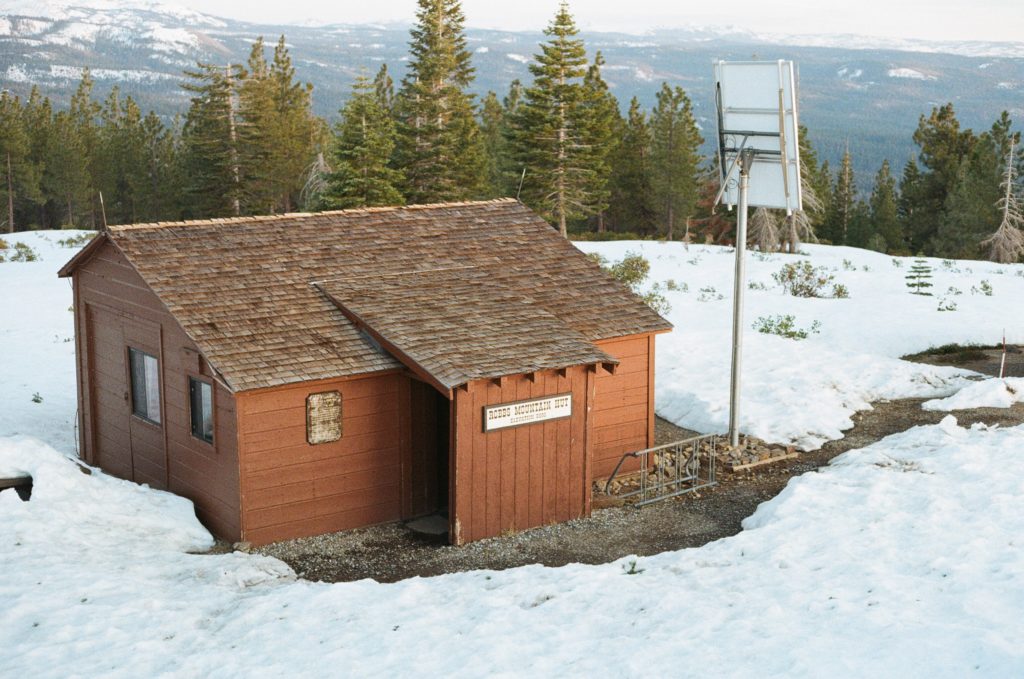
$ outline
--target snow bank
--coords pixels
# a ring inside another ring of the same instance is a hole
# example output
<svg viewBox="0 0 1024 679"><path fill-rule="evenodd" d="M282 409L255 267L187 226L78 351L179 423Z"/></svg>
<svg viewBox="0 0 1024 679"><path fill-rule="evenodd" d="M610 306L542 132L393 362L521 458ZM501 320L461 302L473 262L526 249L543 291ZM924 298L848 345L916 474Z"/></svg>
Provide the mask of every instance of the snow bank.
<svg viewBox="0 0 1024 679"><path fill-rule="evenodd" d="M1024 402L1024 378L1006 378L1001 380L996 378L987 380L969 385L950 397L930 400L922 405L923 409L934 411L949 411L976 408L1008 408L1017 403Z"/></svg>
<svg viewBox="0 0 1024 679"><path fill-rule="evenodd" d="M0 444L0 468L28 468L38 479L33 501L22 504L12 492L0 494L0 597L5 617L0 629L0 674L15 676L322 676L324 672L355 676L449 676L699 675L740 677L847 676L937 677L1020 676L1024 671L1024 650L1018 642L1019 622L1024 616L1024 554L1015 543L1024 532L1024 477L1018 464L1024 429L959 428L950 416L941 425L917 428L841 457L826 469L794 479L780 496L762 505L745 523L745 532L704 547L598 566L528 567L499 572L472 572L384 585L369 581L332 585L296 581L281 563L263 556L186 554L208 540L179 498L77 470L76 465L38 442L9 439Z"/></svg>
<svg viewBox="0 0 1024 679"><path fill-rule="evenodd" d="M747 280L756 287L746 290L743 385L742 430L771 441L812 449L852 426L851 416L875 400L948 396L969 383L969 371L904 362L898 357L951 342L989 344L1001 341L1004 326L1010 343L1024 343L1024 317L1013 313L1015 300L1024 299L1024 266L930 259L934 297L910 295L904 278L913 261L854 248L804 245L809 256L751 254L747 264ZM731 334L733 255L732 248L648 242L575 243L584 252L596 252L614 262L631 252L640 253L651 262L650 283L658 283L672 307L668 317L676 330L657 338L656 406L658 413L682 426L704 432L723 432L727 429ZM849 299L795 298L783 292L771 278L784 264L801 260L823 268L849 289ZM807 329L817 320L821 330L801 342L756 332L752 327L757 318L791 314L799 327ZM938 311L941 300L955 302L956 311ZM984 294L982 280L990 283L992 296ZM665 289L670 280L678 290Z"/></svg>
<svg viewBox="0 0 1024 679"><path fill-rule="evenodd" d="M18 434L34 436L66 452L76 450L76 413L77 403L74 352L74 319L71 307L73 299L70 280L58 279L56 272L81 246L64 247L58 241L86 236L89 232L65 230L3 234L2 238L12 247L19 242L29 246L38 256L38 261L26 262L10 261L0 262L0 410L0 436ZM9 261L14 250L1 251Z"/></svg>

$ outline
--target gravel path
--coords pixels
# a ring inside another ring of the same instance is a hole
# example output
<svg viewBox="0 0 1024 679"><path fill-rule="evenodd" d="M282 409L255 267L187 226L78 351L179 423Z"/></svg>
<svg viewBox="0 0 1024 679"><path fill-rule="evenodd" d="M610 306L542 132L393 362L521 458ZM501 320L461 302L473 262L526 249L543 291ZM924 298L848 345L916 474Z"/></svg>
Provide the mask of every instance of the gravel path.
<svg viewBox="0 0 1024 679"><path fill-rule="evenodd" d="M914 426L938 423L947 413L922 411L923 398L874 403L874 409L854 415L854 427L840 440L827 443L820 449L746 473L719 473L719 486L639 509L627 506L595 510L590 518L475 542L463 547L448 546L445 536L429 536L413 532L401 522L273 544L257 551L286 561L305 579L334 582L370 578L383 582L474 569L501 569L530 564L558 566L573 562L604 563L629 555L647 555L701 545L740 532L742 521L762 502L778 494L791 477L818 469L838 454L867 445ZM962 424L980 422L1012 426L1024 423L1024 403L1009 409L978 409L954 412ZM659 418L655 432L659 443L694 435ZM991 370L991 356L982 361L962 366L978 370Z"/></svg>

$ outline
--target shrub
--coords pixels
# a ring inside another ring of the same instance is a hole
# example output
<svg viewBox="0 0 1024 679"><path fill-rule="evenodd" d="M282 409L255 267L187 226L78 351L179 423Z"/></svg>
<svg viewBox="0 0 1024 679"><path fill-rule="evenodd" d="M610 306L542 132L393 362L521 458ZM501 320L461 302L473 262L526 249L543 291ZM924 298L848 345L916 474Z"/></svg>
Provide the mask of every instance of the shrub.
<svg viewBox="0 0 1024 679"><path fill-rule="evenodd" d="M799 262L785 264L782 269L773 275L773 279L782 286L783 290L796 297L814 298L837 297L837 289L844 293L843 297L848 297L848 290L840 284L834 284L830 295L825 292L827 287L834 282L834 277L823 268L813 266L808 262Z"/></svg>
<svg viewBox="0 0 1024 679"><path fill-rule="evenodd" d="M748 289L753 290L757 290L764 291L768 289L767 285L762 282L756 281L749 281L748 284Z"/></svg>
<svg viewBox="0 0 1024 679"><path fill-rule="evenodd" d="M843 270L848 271L856 271L857 269L856 265L852 261L848 259L843 259L842 264Z"/></svg>
<svg viewBox="0 0 1024 679"><path fill-rule="evenodd" d="M30 262L38 260L38 254L31 247L21 241L15 243L13 249L15 250L14 254L10 256L10 261L15 262Z"/></svg>
<svg viewBox="0 0 1024 679"><path fill-rule="evenodd" d="M79 247L89 242L95 235L93 232L86 232L75 236L69 236L68 238L60 239L56 242L62 247L69 248Z"/></svg>
<svg viewBox="0 0 1024 679"><path fill-rule="evenodd" d="M666 289L670 291L675 291L688 292L688 284L684 282L679 283L673 279L668 279L665 284Z"/></svg>
<svg viewBox="0 0 1024 679"><path fill-rule="evenodd" d="M819 334L821 325L816 319L807 330L797 327L794 315L787 314L768 317L759 317L753 325L754 329L763 334L771 334L786 338L798 340L805 339L811 334Z"/></svg>
<svg viewBox="0 0 1024 679"><path fill-rule="evenodd" d="M833 285L831 297L840 299L844 299L849 298L849 292L846 286L838 283Z"/></svg>
<svg viewBox="0 0 1024 679"><path fill-rule="evenodd" d="M650 263L641 255L631 252L627 252L625 257L619 262L609 265L607 259L598 253L592 253L587 256L607 271L614 278L627 286L654 310L660 314L666 314L671 310L671 306L662 294L660 285L656 284L646 293L641 292L641 286L648 276L650 269Z"/></svg>
<svg viewBox="0 0 1024 679"><path fill-rule="evenodd" d="M972 294L982 294L986 296L993 296L993 289L989 281L985 280L982 280L977 287L973 286L971 290Z"/></svg>
<svg viewBox="0 0 1024 679"><path fill-rule="evenodd" d="M700 288L700 294L697 301L705 302L715 300L720 300L724 299L724 295L720 294L713 286L709 286Z"/></svg>

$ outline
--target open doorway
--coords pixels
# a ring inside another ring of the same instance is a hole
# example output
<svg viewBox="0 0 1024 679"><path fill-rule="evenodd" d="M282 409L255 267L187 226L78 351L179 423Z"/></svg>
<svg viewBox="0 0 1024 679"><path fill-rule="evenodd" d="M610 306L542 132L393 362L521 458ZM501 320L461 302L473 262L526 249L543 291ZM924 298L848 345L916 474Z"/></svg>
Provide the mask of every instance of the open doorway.
<svg viewBox="0 0 1024 679"><path fill-rule="evenodd" d="M408 518L438 515L443 521L432 522L439 526L447 526L449 497L450 415L450 401L429 385L414 379L411 382L410 440L412 457L410 472L411 487Z"/></svg>

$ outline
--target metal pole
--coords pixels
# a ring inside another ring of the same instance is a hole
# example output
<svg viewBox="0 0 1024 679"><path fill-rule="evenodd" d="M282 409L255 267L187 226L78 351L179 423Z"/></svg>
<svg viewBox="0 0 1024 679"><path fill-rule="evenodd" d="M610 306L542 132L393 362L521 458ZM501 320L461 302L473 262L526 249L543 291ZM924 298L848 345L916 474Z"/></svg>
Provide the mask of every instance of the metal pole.
<svg viewBox="0 0 1024 679"><path fill-rule="evenodd" d="M743 305L745 285L745 256L747 232L749 173L754 154L752 149L744 149L740 155L740 172L738 194L737 229L736 233L732 359L731 370L729 434L730 444L734 448L739 445L739 426L743 320Z"/></svg>

